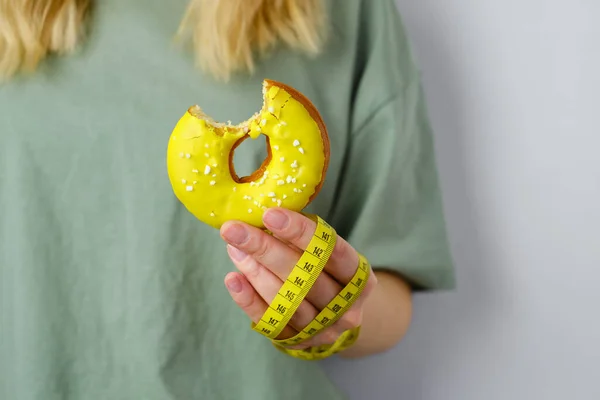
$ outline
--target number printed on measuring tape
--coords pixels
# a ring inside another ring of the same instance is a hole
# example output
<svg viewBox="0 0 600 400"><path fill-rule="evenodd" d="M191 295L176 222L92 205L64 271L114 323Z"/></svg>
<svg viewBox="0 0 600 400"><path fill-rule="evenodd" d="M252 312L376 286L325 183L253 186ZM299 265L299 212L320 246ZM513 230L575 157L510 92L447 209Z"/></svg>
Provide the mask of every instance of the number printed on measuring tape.
<svg viewBox="0 0 600 400"><path fill-rule="evenodd" d="M292 338L277 340L272 340L277 344L283 346L288 346L298 344L316 335L321 331L334 324L354 303L358 298L366 285L370 271L370 266L366 259L363 255L359 254L359 265L355 274L351 280L321 312L301 331Z"/></svg>
<svg viewBox="0 0 600 400"><path fill-rule="evenodd" d="M332 253L336 242L336 233L330 225L319 217L314 215L306 215L317 223L317 227L308 245L259 322L251 325L254 330L269 338L278 349L295 357L310 360L321 359L352 344L358 336L360 328L351 329L344 332L335 344L319 346L303 350L292 350L285 347L297 344L309 339L336 322L354 303L365 287L370 273L370 265L364 256L359 253L359 264L355 273L351 280L319 314L301 331L293 337L279 340L276 339L287 324L324 268Z"/></svg>
<svg viewBox="0 0 600 400"><path fill-rule="evenodd" d="M335 246L336 238L332 227L316 216L317 227L307 247L273 300L259 322L253 326L253 329L272 339L276 338L287 324L307 294L328 261Z"/></svg>

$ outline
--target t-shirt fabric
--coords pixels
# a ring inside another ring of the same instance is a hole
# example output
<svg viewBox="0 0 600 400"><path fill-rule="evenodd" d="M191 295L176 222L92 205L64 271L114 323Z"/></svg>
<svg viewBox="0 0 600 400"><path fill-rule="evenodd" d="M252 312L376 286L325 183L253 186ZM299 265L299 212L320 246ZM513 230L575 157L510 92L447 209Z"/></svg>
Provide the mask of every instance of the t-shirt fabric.
<svg viewBox="0 0 600 400"><path fill-rule="evenodd" d="M74 56L48 58L34 75L20 76L0 86L0 398L4 400L48 400L343 399L344 389L335 387L319 364L295 359L276 350L265 338L251 330L247 316L234 304L223 284L224 275L234 269L217 230L197 221L173 195L165 167L166 143L175 124L191 104L198 104L217 120L238 122L247 119L262 106L261 79L276 79L300 90L316 104L328 128L331 142L331 164L322 191L306 211L322 216L377 268L386 268L405 277L418 290L452 289L454 282L434 157L433 140L416 66L399 16L392 0L327 0L332 29L325 52L314 59L281 47L258 65L254 76L238 76L228 83L219 83L195 69L191 52L174 45L173 37L188 2L183 0L103 0L96 3L87 38ZM236 171L250 171L266 157L264 142L247 140L236 155Z"/></svg>

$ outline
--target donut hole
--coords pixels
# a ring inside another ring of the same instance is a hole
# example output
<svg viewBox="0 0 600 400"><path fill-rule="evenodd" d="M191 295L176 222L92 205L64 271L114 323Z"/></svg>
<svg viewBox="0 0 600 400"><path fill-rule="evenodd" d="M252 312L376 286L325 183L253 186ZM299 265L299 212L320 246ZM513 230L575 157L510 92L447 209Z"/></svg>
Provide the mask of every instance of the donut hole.
<svg viewBox="0 0 600 400"><path fill-rule="evenodd" d="M230 159L230 164L231 174L234 179L239 182L248 182L258 179L262 174L266 166L270 160L269 143L268 138L262 134L255 139L251 139L247 134L234 145Z"/></svg>

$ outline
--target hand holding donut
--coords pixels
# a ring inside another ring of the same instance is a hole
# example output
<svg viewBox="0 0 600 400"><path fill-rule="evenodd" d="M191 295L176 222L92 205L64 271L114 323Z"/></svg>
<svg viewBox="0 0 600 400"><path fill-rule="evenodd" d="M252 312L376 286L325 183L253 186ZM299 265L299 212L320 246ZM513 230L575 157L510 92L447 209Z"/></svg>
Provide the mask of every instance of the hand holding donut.
<svg viewBox="0 0 600 400"><path fill-rule="evenodd" d="M357 336L362 317L362 305L376 283L375 275L366 261L343 238L338 238L328 225L318 218L316 222L300 213L318 194L324 183L330 157L330 143L324 121L311 101L293 87L266 79L263 83L263 108L249 119L237 125L217 123L197 106L191 107L178 122L170 137L167 150L167 166L169 178L175 195L193 215L206 224L220 230L227 243L230 257L241 273L230 273L225 280L233 299L247 314L254 324L253 328L271 338L277 346L297 350L312 347L317 357L326 356L351 345ZM267 157L259 168L249 176L238 177L233 164L233 152L244 140L257 138L266 135ZM303 264L304 268L310 268L309 278L295 277L303 283L296 284L300 291L287 290L287 282L301 256L317 258ZM327 244L326 248L315 247L322 255L303 253L313 236ZM279 292L283 298L277 298L277 307L269 307ZM275 309L278 315L270 317L264 313ZM320 235L314 233L326 225ZM324 239L323 234L333 239Z"/></svg>
<svg viewBox="0 0 600 400"><path fill-rule="evenodd" d="M227 245L227 250L231 259L239 271L228 274L225 278L225 283L233 299L255 324L259 321L312 238L316 225L314 221L299 213L280 208L271 208L266 211L263 218L264 224L274 235L270 235L262 230L243 222L229 221L222 226L220 232ZM358 253L342 238L338 236L332 255L310 291L280 335L281 339L294 336L308 324L342 289L352 278L359 263ZM361 295L349 310L334 324L309 340L290 348L298 349L334 343L343 331L359 326L362 320L362 305L377 283L375 274L370 270L370 276L366 286Z"/></svg>

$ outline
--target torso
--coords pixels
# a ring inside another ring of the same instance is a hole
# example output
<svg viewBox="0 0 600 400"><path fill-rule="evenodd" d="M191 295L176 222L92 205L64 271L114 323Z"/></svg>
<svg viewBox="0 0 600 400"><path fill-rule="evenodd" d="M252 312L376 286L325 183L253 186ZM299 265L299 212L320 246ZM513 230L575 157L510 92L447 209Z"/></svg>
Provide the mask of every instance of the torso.
<svg viewBox="0 0 600 400"><path fill-rule="evenodd" d="M297 382L298 393L340 396L316 366L298 362L277 352L261 337L250 330L246 316L234 306L223 285L223 276L233 269L217 230L199 222L175 199L166 174L165 157L167 141L173 126L190 105L199 104L218 120L243 121L261 107L261 80L266 77L294 85L318 105L328 126L333 148L330 169L323 191L307 210L326 217L334 202L337 176L341 168L346 146L347 101L336 101L350 94L350 67L329 80L334 94L310 75L324 66L291 54L277 54L270 64L263 65L254 77L228 84L217 84L195 71L191 57L172 45L172 36L185 5L182 0L168 6L152 0L150 7L112 0L98 5L92 33L79 55L48 60L34 77L22 77L0 88L0 253L3 313L1 332L4 347L0 363L5 380L0 384L10 399L200 399L279 398L271 389L285 380L290 385L292 372L321 386L317 390ZM248 169L264 160L265 149L257 145L240 160L238 167Z"/></svg>

